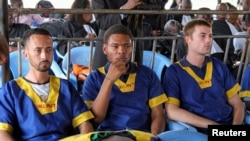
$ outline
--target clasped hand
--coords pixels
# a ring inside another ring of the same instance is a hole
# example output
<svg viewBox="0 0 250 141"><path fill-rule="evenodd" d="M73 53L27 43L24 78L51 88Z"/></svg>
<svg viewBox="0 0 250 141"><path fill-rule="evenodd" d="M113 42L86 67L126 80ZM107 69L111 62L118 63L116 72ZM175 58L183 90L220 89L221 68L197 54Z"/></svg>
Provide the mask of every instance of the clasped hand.
<svg viewBox="0 0 250 141"><path fill-rule="evenodd" d="M114 82L118 79L119 79L121 75L126 73L129 67L129 65L128 65L123 61L119 61L115 62L112 62L109 67L109 69L106 76L110 79L114 81Z"/></svg>

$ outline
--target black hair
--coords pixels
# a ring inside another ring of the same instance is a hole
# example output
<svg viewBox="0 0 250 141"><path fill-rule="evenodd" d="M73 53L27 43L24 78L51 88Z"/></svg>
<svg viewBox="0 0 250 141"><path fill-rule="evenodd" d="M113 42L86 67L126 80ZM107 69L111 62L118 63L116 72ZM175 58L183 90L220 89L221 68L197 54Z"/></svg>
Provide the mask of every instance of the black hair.
<svg viewBox="0 0 250 141"><path fill-rule="evenodd" d="M31 38L29 37L35 34L42 35L47 35L51 37L52 39L52 36L49 31L43 28L33 28L35 29L30 29L25 32L22 39L22 45L25 47L27 43L27 41Z"/></svg>
<svg viewBox="0 0 250 141"><path fill-rule="evenodd" d="M121 24L116 24L108 28L104 34L103 41L104 39L104 44L105 42L106 44L109 39L111 35L115 34L119 34L128 35L131 39L132 41L133 36L130 30L125 26Z"/></svg>
<svg viewBox="0 0 250 141"><path fill-rule="evenodd" d="M40 5L42 8L49 8L54 7L52 3L49 1L45 0L41 0L36 4L36 8L39 8Z"/></svg>
<svg viewBox="0 0 250 141"><path fill-rule="evenodd" d="M72 5L71 8L72 9L86 9L90 4L89 0L75 0ZM82 15L82 13L78 13L74 14L69 14L68 19L67 17L68 21L72 21L80 24L83 24Z"/></svg>

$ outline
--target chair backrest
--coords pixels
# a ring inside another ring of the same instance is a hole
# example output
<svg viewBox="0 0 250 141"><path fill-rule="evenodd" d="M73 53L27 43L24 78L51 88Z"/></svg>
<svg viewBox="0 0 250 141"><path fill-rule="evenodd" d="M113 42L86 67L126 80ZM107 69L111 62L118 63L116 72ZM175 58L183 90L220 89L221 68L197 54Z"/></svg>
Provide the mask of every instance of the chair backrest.
<svg viewBox="0 0 250 141"><path fill-rule="evenodd" d="M29 69L29 64L27 60L26 60L24 56L23 51L20 52L20 63L19 60L19 52L18 50L13 52L12 51L9 55L10 59L10 68L13 78L15 79L19 77L20 74L20 76L24 76L28 73ZM18 66L21 66L20 71L18 67Z"/></svg>
<svg viewBox="0 0 250 141"><path fill-rule="evenodd" d="M89 46L78 46L80 47L75 47L70 50L70 57L71 55L70 60L70 65L75 64L77 64L85 66L90 66L90 57L92 57L94 52L95 47L93 47L93 51L91 56L91 47ZM67 70L68 62L67 64L68 57L68 53L66 53L63 58L62 62L62 66L61 67L64 73L67 74ZM72 70L72 68L68 68L70 69L71 72Z"/></svg>
<svg viewBox="0 0 250 141"><path fill-rule="evenodd" d="M168 131L161 133L157 135L160 140L161 141L206 141L208 140L208 136L205 134L199 132L195 132L186 130L176 130L174 131Z"/></svg>
<svg viewBox="0 0 250 141"><path fill-rule="evenodd" d="M143 53L143 65L147 66L153 69L156 73L159 79L161 80L163 76L164 70L165 69L170 66L171 62L171 60L165 56L159 53L155 53L155 55L152 51L144 50ZM153 60L153 56L154 54L154 58Z"/></svg>
<svg viewBox="0 0 250 141"><path fill-rule="evenodd" d="M17 50L18 51L11 52L10 55L10 68L12 75L14 79L18 78L20 76L24 76L28 73L29 69L29 63L26 59L23 54L23 51L20 52L21 57L20 58L20 62L18 61L19 55L19 51ZM64 73L62 71L60 67L54 59L51 65L51 68L50 68L52 72L53 72L55 76L66 79L66 77ZM18 66L20 66L21 65L20 71L17 69L19 69Z"/></svg>
<svg viewBox="0 0 250 141"><path fill-rule="evenodd" d="M63 59L64 56L61 54L57 48L58 42L56 39L57 39L57 37L53 37L53 45L54 57L54 61L55 59L58 63L58 60Z"/></svg>

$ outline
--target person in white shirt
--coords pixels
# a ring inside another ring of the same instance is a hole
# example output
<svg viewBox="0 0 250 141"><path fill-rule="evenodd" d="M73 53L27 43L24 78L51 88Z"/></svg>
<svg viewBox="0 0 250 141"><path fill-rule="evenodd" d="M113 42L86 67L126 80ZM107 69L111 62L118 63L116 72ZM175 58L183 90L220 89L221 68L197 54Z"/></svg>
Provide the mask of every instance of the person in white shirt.
<svg viewBox="0 0 250 141"><path fill-rule="evenodd" d="M246 44L245 44L247 40L245 39L247 38L235 38L233 39L234 49L234 53L236 54L242 51L243 47L244 48ZM246 14L248 15L245 15L245 20L244 18L245 25L244 29L246 30L239 32L237 32L236 35L250 35L250 14Z"/></svg>
<svg viewBox="0 0 250 141"><path fill-rule="evenodd" d="M32 27L37 27L39 24L50 21L50 18L41 17L39 14L21 14L17 13L19 14L13 14L13 19L15 23L24 23ZM18 9L23 8L23 1L21 0L13 0L9 1L11 2L11 7L14 8Z"/></svg>

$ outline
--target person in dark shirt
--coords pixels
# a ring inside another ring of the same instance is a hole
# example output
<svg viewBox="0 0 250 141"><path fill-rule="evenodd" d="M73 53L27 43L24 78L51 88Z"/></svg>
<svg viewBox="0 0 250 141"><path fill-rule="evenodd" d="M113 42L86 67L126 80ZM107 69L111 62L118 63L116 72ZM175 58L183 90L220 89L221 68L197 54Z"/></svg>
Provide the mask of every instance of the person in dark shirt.
<svg viewBox="0 0 250 141"><path fill-rule="evenodd" d="M106 30L111 26L115 24L121 24L127 26L131 31L134 37L140 37L144 36L143 29L143 15L139 14L95 14L95 17L97 25L99 29L98 37L103 39L103 36ZM122 9L127 10L140 9L144 9L145 3L142 2L144 1L130 0L92 0L91 2L94 9ZM107 63L107 59L105 54L104 54L102 50L102 46L103 42L101 41L97 41L96 43L96 47L93 59L93 69L99 68ZM142 51L144 48L144 44L143 40L137 40L136 42L135 55L132 59L139 64L143 63L142 62ZM154 1L158 3L155 5L159 4L157 0Z"/></svg>
<svg viewBox="0 0 250 141"><path fill-rule="evenodd" d="M54 6L50 1L46 0L41 0L37 3L35 8L40 9L52 9L56 8ZM64 19L66 15L64 14L50 13L43 13L42 12L41 17L44 17L49 18L47 17L54 18L55 20L58 19Z"/></svg>
<svg viewBox="0 0 250 141"><path fill-rule="evenodd" d="M58 35L58 38L64 37L65 38L95 38L98 29L94 28L94 23L90 23L92 19L92 14L88 13L82 13L78 14L69 14L66 18L67 20L61 25L62 29ZM90 2L87 0L75 0L71 7L73 9L81 8L82 9L89 9L90 7ZM67 51L67 41L59 41L57 46L57 50L59 51L61 55L65 55ZM72 41L71 47L81 46L83 41ZM88 28L88 29L85 28L85 24Z"/></svg>
<svg viewBox="0 0 250 141"><path fill-rule="evenodd" d="M23 35L26 30L30 29L30 26L26 24L19 23L15 23L13 22L13 18L12 14L8 14L8 24L9 38L22 38ZM17 42L14 42L10 41L9 44L9 52L11 52L17 50ZM11 8L9 4L8 8Z"/></svg>

